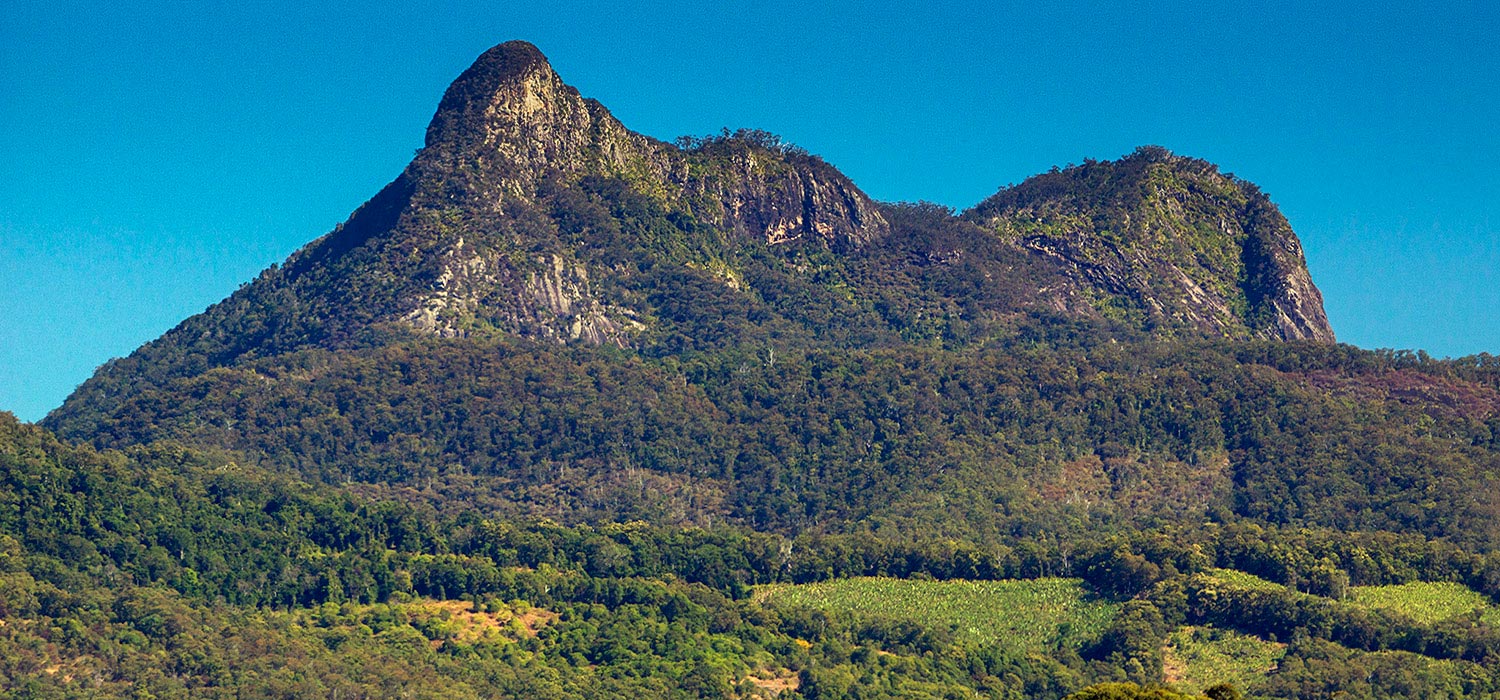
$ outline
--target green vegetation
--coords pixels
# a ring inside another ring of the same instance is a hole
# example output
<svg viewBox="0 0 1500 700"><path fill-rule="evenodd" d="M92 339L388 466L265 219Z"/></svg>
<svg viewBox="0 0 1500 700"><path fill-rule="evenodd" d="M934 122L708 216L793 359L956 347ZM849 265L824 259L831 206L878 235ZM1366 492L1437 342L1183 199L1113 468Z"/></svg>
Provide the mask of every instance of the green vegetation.
<svg viewBox="0 0 1500 700"><path fill-rule="evenodd" d="M1417 581L1399 585L1373 586L1357 586L1350 589L1349 601L1362 607L1395 613L1420 624L1428 625L1474 615L1484 624L1500 627L1500 609L1488 598L1459 583L1451 582L1429 582Z"/></svg>
<svg viewBox="0 0 1500 700"><path fill-rule="evenodd" d="M1176 630L1168 637L1164 654L1166 680L1184 690L1200 692L1220 683L1229 683L1239 688L1251 687L1268 677L1286 652L1286 645L1269 642L1253 636L1207 626L1186 626Z"/></svg>
<svg viewBox="0 0 1500 700"><path fill-rule="evenodd" d="M381 697L406 694L416 697L743 697L789 688L805 698L939 694L1055 698L1121 674L1139 683L1160 682L1173 666L1160 647L1177 624L1210 625L1283 638L1352 640L1355 607L1267 585L1263 580L1208 566L1291 566L1287 575L1310 576L1297 566L1315 550L1348 549L1392 571L1454 553L1412 538L1382 550L1377 540L1252 528L1136 535L1070 543L1021 542L1015 549L987 549L949 541L899 542L860 535L782 537L742 530L659 527L643 523L569 527L544 522L506 523L361 497L230 463L227 458L162 445L123 453L72 448L36 428L0 420L0 659L0 685L36 696L113 697L146 691L159 697ZM1478 692L1496 682L1476 661L1500 647L1482 628L1428 629L1392 618L1364 638L1370 652L1294 643L1277 673L1245 684L1292 696L1313 695L1321 680L1355 668L1372 668L1373 689L1411 688L1411 698L1459 683ZM1075 579L937 581L931 579L1037 577L1064 547L1083 572L1130 602L1111 602ZM1219 639L1192 654L1196 661L1237 654ZM1379 651L1414 642L1423 654Z"/></svg>
<svg viewBox="0 0 1500 700"><path fill-rule="evenodd" d="M1296 698L1317 698L1338 697L1353 700L1388 700L1397 699L1424 700L1432 698L1487 698L1498 692L1492 668L1470 662L1440 661L1412 653L1396 651L1364 652L1350 649L1321 640L1308 639L1293 642L1275 674L1248 689L1251 697Z"/></svg>
<svg viewBox="0 0 1500 700"><path fill-rule="evenodd" d="M1133 683L1104 683L1086 688L1068 696L1065 700L1199 700L1202 696L1196 696L1178 692L1172 688L1151 685L1143 686ZM1227 694L1225 698L1236 697Z"/></svg>
<svg viewBox="0 0 1500 700"><path fill-rule="evenodd" d="M226 463L224 458L164 447L100 453L61 444L44 431L0 415L0 688L17 697L285 698L290 697L538 697L543 698L750 697L766 688L800 688L804 697L839 697L844 678L861 678L887 696L914 689L945 695L1030 684L1055 697L1084 682L1081 670L1039 661L1023 663L933 640L916 650L895 637L809 615L776 613L743 598L744 584L780 547L751 534L651 528L642 524L578 530L543 524L523 526L439 517L430 511L392 503L374 504L349 494Z"/></svg>
<svg viewBox="0 0 1500 700"><path fill-rule="evenodd" d="M887 619L915 622L929 629L950 629L957 640L978 645L994 645L1016 653L1043 652L1058 648L1078 648L1100 635L1118 610L1118 605L1093 598L1076 579L1041 579L1026 581L931 581L864 577L809 584L772 584L757 589L756 599L787 606L806 606L832 614L846 614L862 620Z"/></svg>
<svg viewBox="0 0 1500 700"><path fill-rule="evenodd" d="M743 351L654 360L620 352L469 339L408 341L359 351L304 350L149 386L117 389L136 396L94 416L96 446L122 446L166 438L210 449L239 451L318 481L400 485L439 491L439 503L482 504L496 512L577 522L639 519L684 524L727 520L782 533L873 527L892 534L930 533L973 541L1003 541L1013 532L1089 532L1219 518L1364 531L1411 532L1485 548L1500 528L1487 511L1484 467L1497 459L1490 420L1461 402L1440 411L1398 400L1415 387L1457 384L1482 404L1491 371L1313 344L1113 344L1095 338L1079 349L1018 344L965 354L914 348L833 352ZM1387 583L1385 572L1360 569L1351 584Z"/></svg>
<svg viewBox="0 0 1500 700"><path fill-rule="evenodd" d="M1230 587L1251 590L1276 591L1284 591L1286 587L1281 584L1275 583L1245 572L1231 569L1217 568L1212 568L1205 571L1214 582Z"/></svg>

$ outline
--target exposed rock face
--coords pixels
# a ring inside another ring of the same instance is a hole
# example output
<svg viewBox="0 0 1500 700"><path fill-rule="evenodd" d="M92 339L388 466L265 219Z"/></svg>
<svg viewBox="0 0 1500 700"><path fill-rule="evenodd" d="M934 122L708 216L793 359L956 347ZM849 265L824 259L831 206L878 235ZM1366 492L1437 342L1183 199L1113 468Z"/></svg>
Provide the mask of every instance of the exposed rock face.
<svg viewBox="0 0 1500 700"><path fill-rule="evenodd" d="M681 184L698 191L711 186L722 208L717 212L703 212L712 218L728 224L744 236L762 236L767 244L776 245L806 239L825 241L836 250L845 251L860 247L887 233L887 224L872 202L845 177L831 166L811 158L771 159L765 152L747 149L731 158L732 166L726 176L702 182L690 180Z"/></svg>
<svg viewBox="0 0 1500 700"><path fill-rule="evenodd" d="M1252 308L1271 318L1271 322L1260 327L1261 335L1288 339L1299 338L1335 342L1335 336L1326 316L1322 296L1312 281L1300 243L1286 220L1259 190L1254 190L1246 209L1248 228L1256 233L1247 238L1244 249L1246 281L1243 287Z"/></svg>
<svg viewBox="0 0 1500 700"><path fill-rule="evenodd" d="M524 279L516 279L514 269L501 257L468 250L462 237L445 255L445 263L429 294L420 298L420 306L403 316L401 320L422 331L443 337L465 337L475 318L488 317L513 332L536 338L564 342L581 340L595 345L610 344L625 348L630 334L642 329L631 310L604 304L591 293L586 267L556 254L541 255Z"/></svg>
<svg viewBox="0 0 1500 700"><path fill-rule="evenodd" d="M564 83L532 44L510 41L486 52L449 87L428 129L426 144L398 183L410 183L411 194L392 219L391 207L366 207L343 228L380 233L384 239L410 241L391 252L408 258L416 251L436 269L427 288L407 295L395 316L419 329L441 335L461 335L477 325L530 337L629 346L632 334L644 328L633 310L602 302L591 287L588 267L564 249L520 256L501 251L514 246L511 219L534 208L540 189L586 175L620 178L669 207L730 231L745 241L773 245L802 241L848 251L882 237L889 229L875 205L839 172L816 158L746 143L718 142L689 151L629 131L601 105ZM329 248L329 241L319 241L309 249Z"/></svg>
<svg viewBox="0 0 1500 700"><path fill-rule="evenodd" d="M657 181L666 179L671 165L665 145L627 130L598 102L584 99L577 90L565 84L535 47L525 42L506 42L487 51L449 87L428 128L425 147L412 166L426 178L440 181L443 192L451 198L462 197L465 204L498 207L508 198L531 199L541 181L550 176L589 173L632 176Z"/></svg>
<svg viewBox="0 0 1500 700"><path fill-rule="evenodd" d="M449 87L427 132L427 146L412 167L442 180L445 192L483 206L502 206L507 198L529 200L542 180L560 175L600 174L626 178L645 191L708 220L773 244L805 238L821 239L839 249L855 248L883 235L888 227L871 201L841 173L815 158L742 145L725 165L719 143L707 153L684 150L629 131L598 102L584 98L556 74L536 47L524 42L506 42L486 52ZM687 197L688 193L712 195L707 199Z"/></svg>
<svg viewBox="0 0 1500 700"><path fill-rule="evenodd" d="M1204 161L1175 156L1159 148L1147 147L1118 162L1095 162L1038 176L1004 190L964 215L1023 247L1055 259L1076 271L1075 277L1093 288L1097 307L1104 315L1124 317L1150 326L1185 327L1216 336L1334 341L1321 298L1308 273L1300 244L1281 213L1255 186L1225 175Z"/></svg>

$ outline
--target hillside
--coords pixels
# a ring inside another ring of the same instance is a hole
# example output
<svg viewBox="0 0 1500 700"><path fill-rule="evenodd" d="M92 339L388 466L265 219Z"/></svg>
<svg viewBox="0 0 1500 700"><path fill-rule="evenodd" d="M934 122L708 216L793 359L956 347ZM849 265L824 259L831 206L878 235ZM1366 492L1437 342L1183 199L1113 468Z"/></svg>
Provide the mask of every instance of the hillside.
<svg viewBox="0 0 1500 700"><path fill-rule="evenodd" d="M0 642L29 652L4 678L56 690L89 672L100 697L138 686L164 696L359 694L510 695L545 686L553 697L1061 697L1095 682L1184 680L1205 691L1217 673L1272 697L1313 697L1346 685L1369 697L1480 696L1495 689L1499 642L1483 600L1500 597L1500 363L1488 355L1454 360L1337 345L1294 232L1264 192L1208 163L1152 147L1035 176L959 213L930 203L876 203L828 163L765 132L740 131L667 143L635 133L563 81L533 45L511 41L485 53L447 89L414 161L345 223L128 357L108 362L37 428L0 419L0 460L11 486L0 506L0 536L18 595L5 604ZM990 626L956 627L954 615L1058 597L1088 618L1018 616L1049 620L1017 645ZM1420 618L1389 613L1410 599L1446 596L1477 612ZM185 642L131 608L141 594L175 611ZM277 676L274 650L231 660L243 647L288 649L309 661L303 672ZM147 678L145 658L173 659L172 672ZM933 578L1013 582L935 586Z"/></svg>
<svg viewBox="0 0 1500 700"><path fill-rule="evenodd" d="M1483 619L1494 607L1465 584L1494 589L1500 558L1481 558L1424 538L1238 526L1063 540L1047 535L1006 546L963 545L946 539L904 545L866 535L781 537L739 529L654 527L641 522L567 528L545 521L499 521L370 500L238 465L225 457L164 444L118 452L75 448L0 414L0 687L19 697L474 697L1003 697L1057 698L1101 680L1159 681L1180 675L1204 689L1227 679L1270 697L1318 697L1332 687L1356 697L1480 696L1500 688L1493 670L1500 637ZM1350 573L1366 585L1353 596L1339 589ZM1300 584L1292 587L1217 566L1229 566Z"/></svg>

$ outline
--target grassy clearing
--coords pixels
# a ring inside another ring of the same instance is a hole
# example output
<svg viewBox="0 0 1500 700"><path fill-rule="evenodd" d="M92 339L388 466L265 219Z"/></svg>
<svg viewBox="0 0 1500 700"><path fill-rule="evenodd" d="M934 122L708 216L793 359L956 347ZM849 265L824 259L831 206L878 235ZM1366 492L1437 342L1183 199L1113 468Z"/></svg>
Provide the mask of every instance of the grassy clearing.
<svg viewBox="0 0 1500 700"><path fill-rule="evenodd" d="M1098 636L1116 615L1119 605L1094 599L1077 579L1044 579L1024 581L926 581L884 578L854 578L811 584L778 584L759 587L756 598L784 605L808 606L833 614L848 614L861 618L879 617L908 620L930 628L953 628L959 641L988 645L995 644L1019 651L1046 651L1058 643L1075 647Z"/></svg>
<svg viewBox="0 0 1500 700"><path fill-rule="evenodd" d="M1358 586L1350 589L1350 602L1363 607L1385 611L1404 616L1420 624L1431 624L1467 615L1477 610L1485 623L1500 626L1500 610L1483 595L1458 583L1440 583L1417 582L1399 585L1377 586Z"/></svg>
<svg viewBox="0 0 1500 700"><path fill-rule="evenodd" d="M1245 688L1264 678L1275 667L1286 652L1286 645L1269 642L1253 636L1207 626L1187 626L1172 632L1163 648L1164 672L1167 681L1183 690L1198 693L1210 686L1222 682L1229 682L1240 688Z"/></svg>
<svg viewBox="0 0 1500 700"><path fill-rule="evenodd" d="M494 601L478 608L468 601L419 599L410 602L366 605L329 603L296 614L299 622L307 626L325 628L362 625L374 632L409 626L422 634L437 648L445 640L467 645L485 642L511 641L535 637L540 630L558 619L556 612L522 603L515 605Z"/></svg>
<svg viewBox="0 0 1500 700"><path fill-rule="evenodd" d="M1206 573L1226 586L1243 589L1276 591L1285 590L1285 586L1259 577L1252 574L1236 570L1215 568L1207 570Z"/></svg>

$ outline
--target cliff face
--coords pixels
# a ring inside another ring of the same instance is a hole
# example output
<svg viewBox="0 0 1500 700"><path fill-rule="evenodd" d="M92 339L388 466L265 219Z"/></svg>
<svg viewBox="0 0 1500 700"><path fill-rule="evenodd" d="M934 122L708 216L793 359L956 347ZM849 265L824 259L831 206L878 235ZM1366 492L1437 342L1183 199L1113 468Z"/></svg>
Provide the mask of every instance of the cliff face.
<svg viewBox="0 0 1500 700"><path fill-rule="evenodd" d="M572 176L587 172L631 177L653 183L667 179L672 165L667 146L626 129L598 102L586 99L562 81L535 47L523 42L507 42L486 52L448 88L427 130L426 145L410 167L420 180L431 183L432 206L459 204L474 208L504 210L505 204L533 200L540 183L549 177Z"/></svg>
<svg viewBox="0 0 1500 700"><path fill-rule="evenodd" d="M749 140L736 144L711 140L689 151L629 131L599 102L587 99L563 82L533 45L510 41L485 52L447 91L427 131L427 146L412 165L419 179L433 181L449 200L472 206L503 209L507 201L524 202L534 200L538 186L549 178L601 175L622 178L661 201L751 238L774 244L810 237L847 251L884 235L887 225L869 199L842 174L816 159Z"/></svg>
<svg viewBox="0 0 1500 700"><path fill-rule="evenodd" d="M334 233L294 255L287 267L311 273L306 287L322 295L336 278L360 275L383 278L402 288L380 312L351 320L361 324L396 319L422 331L452 337L480 328L533 338L631 346L633 334L643 329L635 310L600 299L595 280L611 272L591 269L586 249L546 241L553 216L546 193L586 177L619 179L666 210L733 234L737 244L774 246L799 242L848 252L885 235L889 228L874 204L842 174L816 158L745 140L710 140L688 151L629 131L601 105L564 83L536 48L524 42L506 42L486 52L449 87L428 129L426 145L398 181ZM333 311L353 300L341 299L328 306Z"/></svg>
<svg viewBox="0 0 1500 700"><path fill-rule="evenodd" d="M1146 147L1117 162L1096 162L1037 176L998 193L965 214L968 219L990 229L1019 246L1054 259L1076 272L1075 281L1090 290L1099 313L1152 327L1184 327L1213 336L1334 341L1334 336L1323 310L1321 296L1309 277L1300 244L1281 213L1255 186L1222 174L1205 161L1175 156L1161 148Z"/></svg>
<svg viewBox="0 0 1500 700"><path fill-rule="evenodd" d="M1267 198L1251 185L1241 183L1251 193L1245 210L1246 228L1253 233L1246 238L1243 255L1246 266L1246 278L1243 287L1252 310L1257 314L1258 334L1263 337L1290 339L1309 339L1334 343L1335 336L1326 316L1321 294L1312 281L1300 243L1287 221Z"/></svg>

